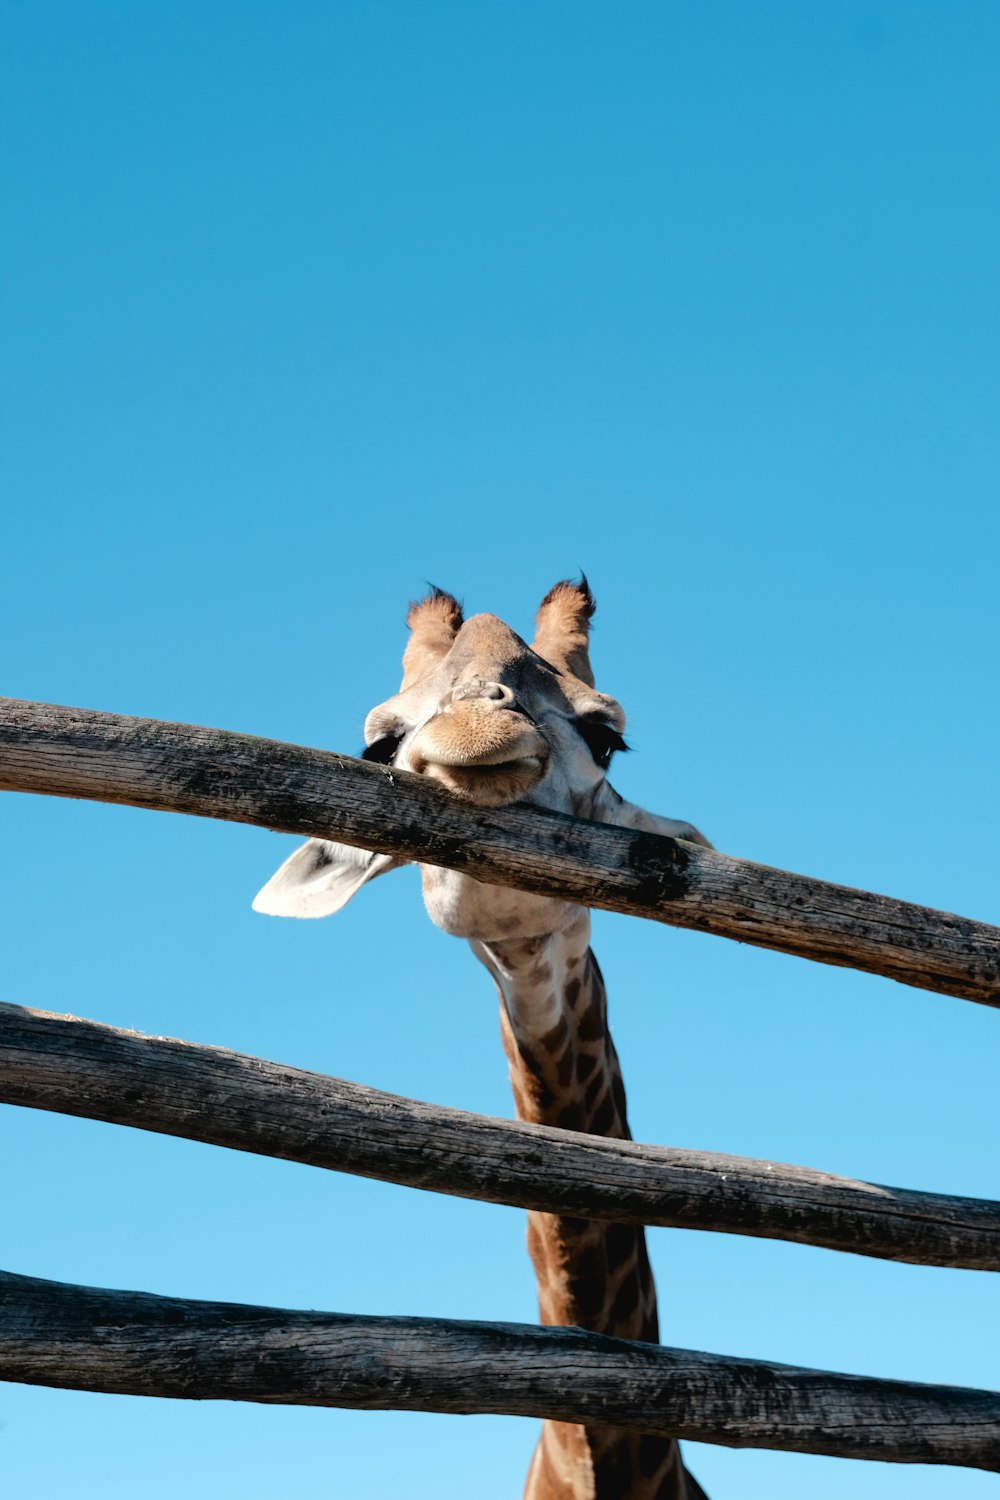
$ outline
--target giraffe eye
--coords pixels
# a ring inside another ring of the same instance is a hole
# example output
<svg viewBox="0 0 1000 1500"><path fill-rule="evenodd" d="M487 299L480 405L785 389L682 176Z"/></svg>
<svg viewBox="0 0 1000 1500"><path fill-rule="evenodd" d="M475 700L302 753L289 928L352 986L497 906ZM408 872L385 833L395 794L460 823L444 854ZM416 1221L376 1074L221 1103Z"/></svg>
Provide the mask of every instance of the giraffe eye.
<svg viewBox="0 0 1000 1500"><path fill-rule="evenodd" d="M596 719L577 719L575 723L575 727L585 742L596 764L602 769L607 769L614 753L618 751L627 751L629 748L622 736L614 727L602 720Z"/></svg>
<svg viewBox="0 0 1000 1500"><path fill-rule="evenodd" d="M375 740L363 750L361 758L368 761L386 765L391 764L402 740L402 735L386 734Z"/></svg>

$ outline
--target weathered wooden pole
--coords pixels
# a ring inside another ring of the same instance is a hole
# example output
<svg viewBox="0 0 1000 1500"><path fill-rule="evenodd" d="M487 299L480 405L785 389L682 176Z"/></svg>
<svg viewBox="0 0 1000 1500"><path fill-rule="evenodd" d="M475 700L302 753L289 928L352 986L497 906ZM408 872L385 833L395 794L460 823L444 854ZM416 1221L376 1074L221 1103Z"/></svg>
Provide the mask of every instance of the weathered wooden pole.
<svg viewBox="0 0 1000 1500"><path fill-rule="evenodd" d="M219 1399L366 1409L508 1414L612 1425L736 1447L760 1447L888 1462L945 1464L1000 1471L1000 1393L845 1375L624 1341L571 1329L419 1318L376 1318L195 1301L69 1285L0 1273L0 1379L82 1390L192 1399Z"/></svg>
<svg viewBox="0 0 1000 1500"><path fill-rule="evenodd" d="M751 863L684 842L525 808L472 809L423 778L331 753L219 730L0 698L0 789L107 801L248 823L286 832L323 837L463 871L479 879L716 934L820 961L872 972L912 985L1000 1007L1000 930L979 922Z"/></svg>
<svg viewBox="0 0 1000 1500"><path fill-rule="evenodd" d="M1000 1271L1000 1205L996 1203L859 1182L804 1168L711 1153L652 1146L497 1119L439 1107L226 1050L128 1032L92 1022L0 1004L0 1101L130 1126L454 1195L574 1216L769 1237L899 1261Z"/></svg>

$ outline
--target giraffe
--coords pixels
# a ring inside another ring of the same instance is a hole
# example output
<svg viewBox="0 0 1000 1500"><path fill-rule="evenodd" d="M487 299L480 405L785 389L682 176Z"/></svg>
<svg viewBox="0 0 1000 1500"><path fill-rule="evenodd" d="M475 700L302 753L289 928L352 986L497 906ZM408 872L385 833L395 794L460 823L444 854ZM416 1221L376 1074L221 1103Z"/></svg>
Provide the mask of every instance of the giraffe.
<svg viewBox="0 0 1000 1500"><path fill-rule="evenodd" d="M365 758L431 778L466 803L489 808L520 803L707 844L692 825L647 812L618 796L605 775L614 752L625 749L623 710L614 699L595 690L588 649L594 598L585 579L556 583L539 608L531 647L493 614L464 618L458 601L436 588L410 609L400 692L372 710L365 723ZM608 1026L604 982L590 946L590 911L559 900L484 884L458 872L421 865L422 889L428 914L442 930L467 939L499 992L501 1028L518 1119L573 1130L629 1139L623 1082ZM536 1212L528 1215L528 1246L537 1281L541 1321L639 1340L659 1341L655 1292L643 1229ZM608 1427L545 1421L528 1472L523 1500L705 1500L704 1492L683 1466L677 1441ZM312 839L293 853L256 897L254 909L274 915L317 917L339 910L363 884L406 861Z"/></svg>

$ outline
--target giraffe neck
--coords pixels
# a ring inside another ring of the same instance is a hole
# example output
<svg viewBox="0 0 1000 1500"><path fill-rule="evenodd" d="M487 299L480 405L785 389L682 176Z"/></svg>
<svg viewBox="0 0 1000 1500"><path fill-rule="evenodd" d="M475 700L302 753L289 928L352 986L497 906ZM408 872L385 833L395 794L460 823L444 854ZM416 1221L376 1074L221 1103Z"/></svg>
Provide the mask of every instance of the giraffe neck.
<svg viewBox="0 0 1000 1500"><path fill-rule="evenodd" d="M583 911L570 927L548 936L472 944L494 978L501 998L501 1027L518 1119L571 1130L629 1139L625 1095L617 1057L607 1026L605 989L599 967L589 947L590 914ZM541 1323L576 1326L617 1337L657 1342L658 1333L655 1291L642 1228L533 1212L528 1215L528 1247L536 1275ZM688 1500L700 1491L687 1488L676 1442L599 1426L583 1426L545 1421L528 1477L524 1500Z"/></svg>

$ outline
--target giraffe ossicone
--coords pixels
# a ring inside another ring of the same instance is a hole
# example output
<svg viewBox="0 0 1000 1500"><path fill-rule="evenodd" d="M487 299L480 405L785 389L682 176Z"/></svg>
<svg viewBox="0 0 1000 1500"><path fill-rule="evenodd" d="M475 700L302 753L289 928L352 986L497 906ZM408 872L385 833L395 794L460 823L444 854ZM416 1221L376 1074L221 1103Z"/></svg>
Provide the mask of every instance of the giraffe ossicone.
<svg viewBox="0 0 1000 1500"><path fill-rule="evenodd" d="M595 690L588 636L595 603L586 581L557 583L540 605L531 646L493 614L465 618L456 599L436 589L410 608L401 690L367 715L365 756L432 779L464 802L484 807L524 804L708 844L693 825L648 812L618 796L606 777L613 754L624 747L625 715L616 700ZM485 884L459 872L421 865L424 902L435 925L467 940L496 983L501 1001L501 1030L519 1119L620 1138L629 1136L620 1067L608 1029L603 979L589 946L589 912L568 902ZM570 1324L627 1338L658 1340L655 1294L642 1229L531 1212L527 1233L544 1324ZM676 1441L597 1425L585 1427L546 1421L528 1475L524 1500L704 1500L703 1492L683 1466ZM338 911L366 882L406 862L323 840L309 840L287 859L253 902L257 911L291 917L319 917Z"/></svg>

